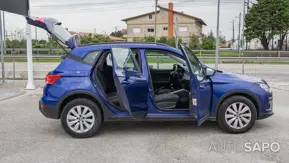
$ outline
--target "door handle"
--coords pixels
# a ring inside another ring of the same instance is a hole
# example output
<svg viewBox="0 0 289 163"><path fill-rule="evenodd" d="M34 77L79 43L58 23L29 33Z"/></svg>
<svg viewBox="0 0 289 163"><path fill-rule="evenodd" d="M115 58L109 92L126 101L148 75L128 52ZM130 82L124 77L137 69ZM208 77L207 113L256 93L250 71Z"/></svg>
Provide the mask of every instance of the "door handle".
<svg viewBox="0 0 289 163"><path fill-rule="evenodd" d="M122 81L123 84L130 84L130 82L128 81Z"/></svg>
<svg viewBox="0 0 289 163"><path fill-rule="evenodd" d="M203 89L205 88L205 85L202 84L201 86L200 84L200 88Z"/></svg>

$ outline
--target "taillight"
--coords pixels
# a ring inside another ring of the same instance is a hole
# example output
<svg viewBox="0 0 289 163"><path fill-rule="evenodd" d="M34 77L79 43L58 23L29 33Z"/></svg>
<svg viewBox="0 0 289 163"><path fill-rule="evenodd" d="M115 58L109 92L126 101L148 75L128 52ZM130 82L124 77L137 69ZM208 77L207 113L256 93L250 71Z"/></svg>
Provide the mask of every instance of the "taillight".
<svg viewBox="0 0 289 163"><path fill-rule="evenodd" d="M45 80L46 83L49 84L53 84L57 82L61 77L61 75L59 74L47 74Z"/></svg>

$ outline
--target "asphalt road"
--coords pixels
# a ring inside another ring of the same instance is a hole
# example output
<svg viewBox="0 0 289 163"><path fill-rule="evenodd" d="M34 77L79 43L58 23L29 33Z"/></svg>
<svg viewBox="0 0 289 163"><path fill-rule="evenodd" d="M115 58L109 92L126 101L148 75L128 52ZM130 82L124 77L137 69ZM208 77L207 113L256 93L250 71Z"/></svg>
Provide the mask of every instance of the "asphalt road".
<svg viewBox="0 0 289 163"><path fill-rule="evenodd" d="M140 122L106 123L99 134L93 138L85 139L74 139L67 135L62 129L59 121L47 119L38 111L38 101L42 93L42 88L32 91L28 91L23 95L8 100L0 101L0 163L13 162L25 163L44 162L106 162L110 163L115 162L128 162L161 163L166 162L170 163L179 162L184 162L188 163L197 162L258 162L263 163L280 162L284 163L288 162L289 156L289 129L288 125L289 113L289 82L274 82L275 79L269 79L274 91L274 109L275 115L265 120L257 121L254 128L247 133L238 135L223 133L215 122L207 122L198 128L194 122ZM255 144L263 145L262 144L271 144L273 150L267 148L260 152L258 148L253 148ZM251 151L245 151L244 144L250 142ZM281 147L277 153L272 151L277 149L276 142Z"/></svg>

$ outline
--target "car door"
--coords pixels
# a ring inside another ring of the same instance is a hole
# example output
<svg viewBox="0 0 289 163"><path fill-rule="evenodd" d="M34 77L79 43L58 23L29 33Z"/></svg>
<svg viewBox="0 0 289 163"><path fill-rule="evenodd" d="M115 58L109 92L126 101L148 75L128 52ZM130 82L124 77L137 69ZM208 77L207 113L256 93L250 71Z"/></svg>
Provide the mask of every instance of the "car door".
<svg viewBox="0 0 289 163"><path fill-rule="evenodd" d="M71 35L67 30L62 24L63 23L53 18L47 18L49 17L42 18L34 17L30 16L32 17L26 17L27 23L34 26L41 28L45 30L52 36L57 39L57 40L71 49L73 49L78 46L80 45L80 39L78 35Z"/></svg>
<svg viewBox="0 0 289 163"><path fill-rule="evenodd" d="M191 90L190 97L191 95L190 106L190 110L191 114L195 116L197 119L197 124L200 125L208 119L210 115L211 99L212 90L211 87L211 82L209 78L207 78L200 62L193 52L187 47L183 45L180 45L182 51L184 55L190 71L190 84Z"/></svg>
<svg viewBox="0 0 289 163"><path fill-rule="evenodd" d="M117 94L120 100L120 104L129 112L133 118L142 118L146 117L148 109L148 103L147 105L148 95L148 82L141 72L138 66L136 61L132 55L131 49L124 47L111 47L113 73L113 77L117 91Z"/></svg>

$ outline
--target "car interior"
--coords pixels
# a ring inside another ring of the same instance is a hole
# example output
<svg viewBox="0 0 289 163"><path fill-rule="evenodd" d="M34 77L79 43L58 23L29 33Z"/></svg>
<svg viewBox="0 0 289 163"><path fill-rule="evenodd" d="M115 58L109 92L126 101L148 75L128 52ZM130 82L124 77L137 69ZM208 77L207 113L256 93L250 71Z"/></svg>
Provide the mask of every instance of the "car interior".
<svg viewBox="0 0 289 163"><path fill-rule="evenodd" d="M170 56L174 55L168 52L162 51L152 51L148 50L146 53L147 60L149 72L151 77L150 77L154 92L155 102L156 106L160 109L165 110L187 110L189 107L189 98L190 88L189 84L190 79L185 69L182 67L180 62L175 59L176 56L172 57ZM149 58L150 55L156 55L160 54L168 59L174 63L157 64L151 63L151 60ZM165 66L173 65L172 68Z"/></svg>
<svg viewBox="0 0 289 163"><path fill-rule="evenodd" d="M190 91L189 82L189 77L185 73L184 68L178 64L174 64L172 69L157 69L154 67L148 67L151 78L150 82L152 83L153 89L154 102L158 109L166 111L183 110L188 110L189 106L189 95ZM105 93L109 103L117 108L122 111L126 111L126 109L122 107L117 94L116 89L113 78L113 72L112 65L110 57L110 51L107 51L98 63L96 67L95 75L104 92ZM141 63L140 55L137 50L133 50L133 56L140 66Z"/></svg>

